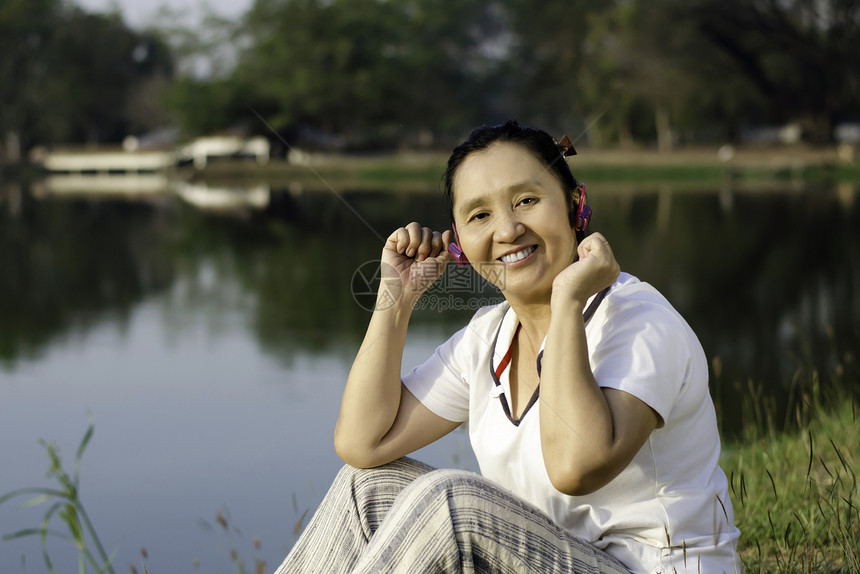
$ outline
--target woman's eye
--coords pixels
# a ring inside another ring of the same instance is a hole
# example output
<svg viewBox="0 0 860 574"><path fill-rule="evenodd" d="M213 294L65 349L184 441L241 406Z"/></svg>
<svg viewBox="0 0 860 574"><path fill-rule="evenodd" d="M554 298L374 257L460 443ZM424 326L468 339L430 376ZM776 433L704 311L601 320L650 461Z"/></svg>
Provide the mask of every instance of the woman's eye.
<svg viewBox="0 0 860 574"><path fill-rule="evenodd" d="M537 198L532 197L523 198L520 202L521 205L529 205L533 204L537 202Z"/></svg>
<svg viewBox="0 0 860 574"><path fill-rule="evenodd" d="M479 212L474 215L469 219L472 220L480 220L485 218L488 217L488 214L484 212Z"/></svg>

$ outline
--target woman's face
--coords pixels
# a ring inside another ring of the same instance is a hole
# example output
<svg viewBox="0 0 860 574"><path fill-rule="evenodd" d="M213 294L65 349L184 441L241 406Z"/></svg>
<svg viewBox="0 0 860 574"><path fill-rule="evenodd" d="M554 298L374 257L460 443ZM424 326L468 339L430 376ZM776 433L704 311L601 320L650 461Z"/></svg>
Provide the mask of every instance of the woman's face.
<svg viewBox="0 0 860 574"><path fill-rule="evenodd" d="M454 177L454 217L462 249L480 274L500 288L509 301L523 303L549 301L554 278L575 260L577 244L574 230L570 225L565 192L551 171L527 148L514 143L498 142L484 150L470 154L460 165Z"/></svg>

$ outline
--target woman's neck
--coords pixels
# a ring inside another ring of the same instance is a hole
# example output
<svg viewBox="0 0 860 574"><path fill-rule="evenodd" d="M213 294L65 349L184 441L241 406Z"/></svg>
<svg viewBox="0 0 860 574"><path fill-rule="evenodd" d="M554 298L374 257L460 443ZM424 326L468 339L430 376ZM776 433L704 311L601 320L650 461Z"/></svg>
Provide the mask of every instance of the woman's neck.
<svg viewBox="0 0 860 574"><path fill-rule="evenodd" d="M524 342L527 342L534 352L537 353L548 331L551 317L550 308L549 304L545 303L527 304L515 302L509 302L516 315L520 324L518 335L524 335Z"/></svg>

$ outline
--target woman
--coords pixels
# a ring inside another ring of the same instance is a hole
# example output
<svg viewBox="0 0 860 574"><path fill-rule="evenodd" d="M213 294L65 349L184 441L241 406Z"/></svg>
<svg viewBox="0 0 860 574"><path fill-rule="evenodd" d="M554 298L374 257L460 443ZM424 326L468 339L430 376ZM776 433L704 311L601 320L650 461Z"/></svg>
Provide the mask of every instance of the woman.
<svg viewBox="0 0 860 574"><path fill-rule="evenodd" d="M477 130L451 154L445 178L445 195L456 233L433 231L414 222L391 233L383 249L380 300L347 381L335 434L336 451L346 463L311 523L278 572L736 572L741 570L735 548L737 537L725 476L717 464L720 450L714 411L707 389L707 363L696 337L678 313L651 286L621 272L609 244L600 233L584 234L588 219L584 192L563 160L573 146L558 146L547 133L512 123ZM412 306L447 265L452 253L472 262L478 272L501 288L506 302L479 310L468 325L436 350L432 357L401 379L401 359ZM466 421L482 476L453 470L435 471L404 456L443 436Z"/></svg>

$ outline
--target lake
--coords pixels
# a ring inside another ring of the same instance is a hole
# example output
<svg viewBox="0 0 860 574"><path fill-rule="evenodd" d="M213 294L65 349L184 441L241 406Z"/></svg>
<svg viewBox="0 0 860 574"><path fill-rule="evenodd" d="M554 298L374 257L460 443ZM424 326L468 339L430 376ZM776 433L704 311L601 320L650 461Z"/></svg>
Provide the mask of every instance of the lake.
<svg viewBox="0 0 860 574"><path fill-rule="evenodd" d="M0 495L18 487L44 485L48 461L38 439L55 440L69 469L91 416L96 430L81 463L81 497L109 553L116 552L116 572L147 569L150 574L235 572L231 549L252 569L254 559L265 560L269 572L281 562L340 466L331 441L343 384L368 321L368 280L388 232L414 219L441 230L448 224L437 193L358 192L333 193L275 189L242 204L192 201L173 193L70 193L0 181ZM856 188L846 184L776 184L751 190L728 182L680 188L646 184L592 184L588 193L595 212L591 227L609 238L623 269L659 288L697 331L712 367L712 389L725 437L754 421L744 403L757 392L787 420L814 382L857 381L860 312L860 205ZM476 305L499 299L499 293L477 278L449 269L412 322L403 371L420 362L467 321ZM460 430L415 455L431 464L477 470L465 430ZM0 573L44 572L38 538L0 542ZM25 508L12 501L0 507L0 535L39 525L47 505ZM53 539L50 553L60 572L76 571L76 553L67 543Z"/></svg>

